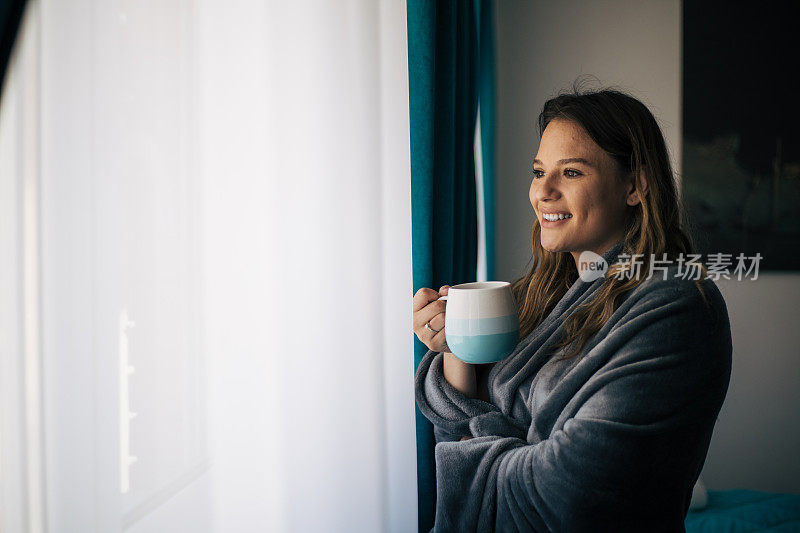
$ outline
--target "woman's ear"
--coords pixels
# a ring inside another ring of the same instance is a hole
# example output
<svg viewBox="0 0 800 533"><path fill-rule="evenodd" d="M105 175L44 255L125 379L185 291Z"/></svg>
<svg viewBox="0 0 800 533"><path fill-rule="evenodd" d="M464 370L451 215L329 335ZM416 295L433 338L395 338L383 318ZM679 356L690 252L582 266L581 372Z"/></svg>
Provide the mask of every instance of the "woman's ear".
<svg viewBox="0 0 800 533"><path fill-rule="evenodd" d="M641 199L638 192L636 190L635 185L631 179L629 186L626 203L630 206L634 206L640 203ZM639 173L640 188L642 192L642 196L646 196L648 193L648 185L645 173L643 167Z"/></svg>

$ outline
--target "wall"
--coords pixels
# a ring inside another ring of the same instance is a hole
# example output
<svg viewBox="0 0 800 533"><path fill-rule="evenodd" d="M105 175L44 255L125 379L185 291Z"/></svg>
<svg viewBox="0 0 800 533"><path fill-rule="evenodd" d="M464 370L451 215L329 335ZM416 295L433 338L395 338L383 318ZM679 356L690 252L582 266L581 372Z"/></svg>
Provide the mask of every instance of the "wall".
<svg viewBox="0 0 800 533"><path fill-rule="evenodd" d="M615 86L641 99L651 109L662 127L676 171L680 172L681 102L681 2L619 0L591 3L575 0L556 2L522 2L505 0L497 3L497 221L496 279L512 281L529 269L531 226L535 215L528 199L532 161L538 149L537 117L545 100L570 86L579 75L592 75L597 78L591 86ZM756 281L718 283L729 307L734 345L733 373L727 398L720 414L702 476L708 488L719 490L737 488L800 493L800 463L790 451L800 449L800 423L796 387L800 380L800 366L796 358L800 341L799 329L790 327L799 318L794 304L800 296L800 277L795 274L761 274Z"/></svg>

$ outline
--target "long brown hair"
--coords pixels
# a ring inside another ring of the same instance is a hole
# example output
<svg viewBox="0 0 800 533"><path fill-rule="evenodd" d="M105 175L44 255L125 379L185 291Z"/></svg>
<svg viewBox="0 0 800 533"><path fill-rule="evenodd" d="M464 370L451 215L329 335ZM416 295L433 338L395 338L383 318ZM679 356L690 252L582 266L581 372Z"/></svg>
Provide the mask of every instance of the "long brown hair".
<svg viewBox="0 0 800 533"><path fill-rule="evenodd" d="M607 89L583 92L574 84L571 93L563 93L546 101L538 119L539 136L553 119L569 120L581 126L592 139L598 145L616 161L624 176L633 174L635 186L641 201L636 206L627 206L628 212L623 251L629 254L641 254L642 272L649 272L651 257L675 260L679 253L691 254L694 248L689 234L684 228L681 205L664 138L656 120L647 107L637 99L616 89ZM516 300L520 323L520 338L525 338L539 325L579 276L571 252L549 252L540 245L541 227L537 216L531 233L532 265L529 272L512 283L512 292ZM566 320L564 337L552 348L553 352L571 344L573 348L562 356L567 359L579 354L587 342L607 321L620 304L623 296L644 281L643 276L617 277L621 264L611 264L601 287L593 298L578 307ZM706 275L706 267L700 263L701 274L695 284L705 300L701 284ZM643 171L649 189L644 193L639 178Z"/></svg>

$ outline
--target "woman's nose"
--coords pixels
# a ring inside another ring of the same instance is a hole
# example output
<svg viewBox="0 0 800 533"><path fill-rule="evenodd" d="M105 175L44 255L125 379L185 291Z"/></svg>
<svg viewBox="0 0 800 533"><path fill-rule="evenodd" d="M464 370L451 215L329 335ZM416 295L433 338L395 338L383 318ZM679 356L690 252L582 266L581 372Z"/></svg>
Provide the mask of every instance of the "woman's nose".
<svg viewBox="0 0 800 533"><path fill-rule="evenodd" d="M537 205L543 201L557 199L561 196L558 187L558 179L556 174L546 174L542 178L534 179L532 182L530 195L532 204Z"/></svg>

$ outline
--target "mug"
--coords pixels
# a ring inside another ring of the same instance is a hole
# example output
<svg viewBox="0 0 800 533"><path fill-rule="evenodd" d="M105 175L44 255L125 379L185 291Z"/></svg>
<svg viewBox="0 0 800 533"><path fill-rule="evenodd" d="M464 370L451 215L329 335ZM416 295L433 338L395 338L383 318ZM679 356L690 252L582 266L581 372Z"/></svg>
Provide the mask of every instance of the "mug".
<svg viewBox="0 0 800 533"><path fill-rule="evenodd" d="M502 360L513 352L519 340L519 321L510 282L502 281L488 281L461 284L449 287L448 295L438 298L447 301L445 315L445 334L447 346L454 355L464 362L474 364L492 363Z"/></svg>

